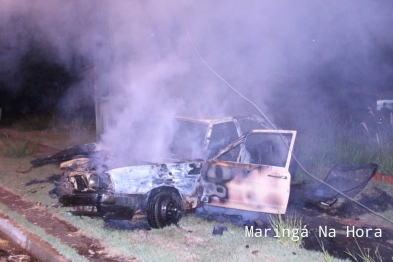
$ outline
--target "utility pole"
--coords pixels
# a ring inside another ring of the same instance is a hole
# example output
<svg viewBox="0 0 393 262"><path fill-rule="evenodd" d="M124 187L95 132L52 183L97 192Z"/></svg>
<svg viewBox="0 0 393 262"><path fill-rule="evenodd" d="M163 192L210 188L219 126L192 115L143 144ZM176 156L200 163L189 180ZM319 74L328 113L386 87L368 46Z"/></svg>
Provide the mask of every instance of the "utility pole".
<svg viewBox="0 0 393 262"><path fill-rule="evenodd" d="M111 83L107 76L111 73L113 66L114 54L112 42L112 37L110 23L110 2L106 0L95 2L96 26L96 34L98 41L94 42L94 70L93 68L94 74L95 107L96 123L96 137L97 141L100 141L104 132L110 121L108 107L111 94Z"/></svg>

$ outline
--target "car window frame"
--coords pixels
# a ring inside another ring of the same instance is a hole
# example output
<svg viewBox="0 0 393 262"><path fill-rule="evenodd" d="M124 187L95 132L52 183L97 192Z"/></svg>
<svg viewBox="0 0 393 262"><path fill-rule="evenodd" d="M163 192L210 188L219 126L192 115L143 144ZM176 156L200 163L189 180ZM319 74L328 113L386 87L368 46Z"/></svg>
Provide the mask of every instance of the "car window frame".
<svg viewBox="0 0 393 262"><path fill-rule="evenodd" d="M257 133L288 134L292 134L292 136L291 140L288 145L287 143L287 148L288 152L286 161L284 167L280 166L271 165L255 164L250 164L252 165L271 166L288 169L290 164L293 152L294 144L296 137L297 131L293 130L265 130L257 129L255 130L251 130L241 136L236 140L223 149L219 151L217 155L212 158L211 159L211 160L221 162L228 162L239 163L241 162L227 161L221 161L217 159L220 157L237 146L245 142L246 139L250 134ZM284 139L283 135L281 138Z"/></svg>

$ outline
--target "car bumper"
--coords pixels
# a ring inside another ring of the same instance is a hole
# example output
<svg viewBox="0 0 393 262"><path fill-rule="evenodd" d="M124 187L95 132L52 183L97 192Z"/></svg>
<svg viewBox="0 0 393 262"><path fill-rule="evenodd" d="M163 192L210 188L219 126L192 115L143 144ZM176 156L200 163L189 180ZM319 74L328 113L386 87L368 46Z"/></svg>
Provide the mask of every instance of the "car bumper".
<svg viewBox="0 0 393 262"><path fill-rule="evenodd" d="M82 206L89 207L94 207L88 209L93 211L70 211L69 214L77 216L98 216L106 218L121 219L132 219L134 214L140 207L146 198L146 195L142 194L126 195L113 195L105 191L103 192L76 192L67 195L63 195L59 197L59 203L64 207L78 207Z"/></svg>
<svg viewBox="0 0 393 262"><path fill-rule="evenodd" d="M115 196L104 193L81 192L80 192L76 193L75 193L68 195L63 195L59 197L59 201L62 206L64 207L79 206L87 206L108 205L112 205L116 203L116 198Z"/></svg>

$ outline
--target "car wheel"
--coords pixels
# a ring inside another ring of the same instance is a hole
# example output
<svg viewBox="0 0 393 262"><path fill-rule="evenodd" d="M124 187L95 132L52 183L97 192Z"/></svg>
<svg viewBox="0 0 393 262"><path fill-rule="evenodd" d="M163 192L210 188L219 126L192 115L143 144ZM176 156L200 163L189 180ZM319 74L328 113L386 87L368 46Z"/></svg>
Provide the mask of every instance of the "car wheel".
<svg viewBox="0 0 393 262"><path fill-rule="evenodd" d="M165 190L160 192L153 196L153 198L149 200L147 213L147 217L149 225L154 228L162 228L169 225L177 223L180 219L182 214L181 209L181 199L179 195L175 192L170 190Z"/></svg>

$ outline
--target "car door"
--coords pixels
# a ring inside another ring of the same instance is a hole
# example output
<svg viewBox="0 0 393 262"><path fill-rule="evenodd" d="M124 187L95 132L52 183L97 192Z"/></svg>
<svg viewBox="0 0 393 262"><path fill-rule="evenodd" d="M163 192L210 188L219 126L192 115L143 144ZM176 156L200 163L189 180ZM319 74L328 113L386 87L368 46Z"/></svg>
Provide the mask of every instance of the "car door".
<svg viewBox="0 0 393 262"><path fill-rule="evenodd" d="M291 175L288 171L293 147L296 135L296 131L261 130L252 130L241 137L236 141L220 152L217 156L212 159L207 161L202 169L201 194L201 201L210 205L259 212L284 214L286 210L289 198Z"/></svg>

